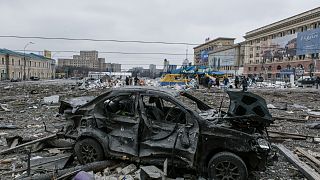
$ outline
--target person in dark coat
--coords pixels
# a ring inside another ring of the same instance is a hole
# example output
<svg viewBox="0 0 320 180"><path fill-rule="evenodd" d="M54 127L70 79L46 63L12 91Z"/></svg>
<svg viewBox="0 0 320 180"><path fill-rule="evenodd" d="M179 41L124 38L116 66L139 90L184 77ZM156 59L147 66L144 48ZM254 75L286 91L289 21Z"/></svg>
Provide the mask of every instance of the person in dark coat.
<svg viewBox="0 0 320 180"><path fill-rule="evenodd" d="M248 78L244 77L241 83L242 85L243 90L242 88L242 90L243 92L247 91L248 83L247 79Z"/></svg>
<svg viewBox="0 0 320 180"><path fill-rule="evenodd" d="M125 81L127 86L128 84L129 86L129 77L127 75Z"/></svg>
<svg viewBox="0 0 320 180"><path fill-rule="evenodd" d="M319 87L320 82L320 78L319 75L316 79L316 89L320 88Z"/></svg>
<svg viewBox="0 0 320 180"><path fill-rule="evenodd" d="M216 83L215 83L218 88L220 85L220 81L219 77L216 77Z"/></svg>
<svg viewBox="0 0 320 180"><path fill-rule="evenodd" d="M240 82L239 77L240 76L236 76L235 79L235 86L238 90Z"/></svg>

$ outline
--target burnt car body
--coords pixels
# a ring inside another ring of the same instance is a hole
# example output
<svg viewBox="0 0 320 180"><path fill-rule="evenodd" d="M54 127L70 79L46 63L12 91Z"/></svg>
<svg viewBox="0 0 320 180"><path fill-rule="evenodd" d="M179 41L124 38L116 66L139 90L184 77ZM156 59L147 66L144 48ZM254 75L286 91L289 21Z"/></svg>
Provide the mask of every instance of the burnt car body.
<svg viewBox="0 0 320 180"><path fill-rule="evenodd" d="M189 168L212 179L221 179L225 178L236 179L246 179L248 175L248 170L261 170L265 168L270 146L266 134L266 127L272 122L272 118L267 108L266 103L262 98L249 92L228 92L230 99L230 106L227 112L215 110L195 97L186 92L178 92L167 89L136 87L128 87L112 89L97 97L82 97L67 101L62 101L59 112L64 115L70 124L64 131L65 136L76 139L75 152L79 162L83 164L107 158L125 158L135 162L158 165L162 165L167 158L169 165ZM177 98L182 96L196 106L197 112Z"/></svg>

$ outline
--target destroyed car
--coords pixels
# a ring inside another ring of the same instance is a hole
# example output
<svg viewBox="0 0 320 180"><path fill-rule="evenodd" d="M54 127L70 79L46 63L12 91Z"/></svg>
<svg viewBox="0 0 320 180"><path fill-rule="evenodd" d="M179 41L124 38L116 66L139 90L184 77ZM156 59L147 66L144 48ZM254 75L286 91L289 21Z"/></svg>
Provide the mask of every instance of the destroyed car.
<svg viewBox="0 0 320 180"><path fill-rule="evenodd" d="M146 87L123 87L111 89L96 98L90 97L81 97L66 101L62 101L59 111L64 115L70 124L63 131L65 137L76 139L74 150L79 162L83 164L106 159L124 159L145 164L150 164L162 166L164 162L168 162L168 166L183 167L193 170L198 174L214 179L246 179L250 170L264 170L270 148L266 131L266 127L273 121L264 99L250 92L228 92L230 99L230 105L227 112L212 108L187 92L181 92L165 89Z"/></svg>

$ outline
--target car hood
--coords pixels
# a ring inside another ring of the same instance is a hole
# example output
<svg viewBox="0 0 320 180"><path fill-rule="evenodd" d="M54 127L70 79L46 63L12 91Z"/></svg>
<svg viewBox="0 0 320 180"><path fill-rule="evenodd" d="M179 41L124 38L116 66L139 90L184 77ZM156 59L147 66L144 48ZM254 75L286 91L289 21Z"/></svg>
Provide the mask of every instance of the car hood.
<svg viewBox="0 0 320 180"><path fill-rule="evenodd" d="M261 97L257 95L250 92L234 91L228 91L229 99L230 97L230 102L228 112L227 112L229 116L238 117L247 117L253 119L254 119L260 123L264 126L266 126L270 125L273 121L272 115L270 113L267 107L266 100Z"/></svg>

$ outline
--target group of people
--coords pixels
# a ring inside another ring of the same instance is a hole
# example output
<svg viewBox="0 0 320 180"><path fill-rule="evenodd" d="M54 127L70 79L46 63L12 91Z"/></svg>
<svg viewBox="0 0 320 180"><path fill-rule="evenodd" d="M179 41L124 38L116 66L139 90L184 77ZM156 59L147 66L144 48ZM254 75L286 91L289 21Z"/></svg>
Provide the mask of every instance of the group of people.
<svg viewBox="0 0 320 180"><path fill-rule="evenodd" d="M138 77L136 75L134 78L126 76L125 80L125 84L128 85L139 85L140 83L140 81Z"/></svg>
<svg viewBox="0 0 320 180"><path fill-rule="evenodd" d="M235 78L234 84L237 89L241 87L243 91L247 91L250 84L256 84L256 79L254 78L250 79L249 77L245 77L239 78L241 77L237 76ZM220 87L220 77L216 77L210 76L208 82L208 89L209 89L214 86L215 87ZM229 86L229 82L230 84L229 78L225 76L222 81L225 89L227 89Z"/></svg>
<svg viewBox="0 0 320 180"><path fill-rule="evenodd" d="M219 87L220 87L220 79L221 78L217 77L210 76L208 81L208 88L209 90L212 86ZM229 78L225 76L223 79L223 84L225 88L227 88L230 81L229 82Z"/></svg>

